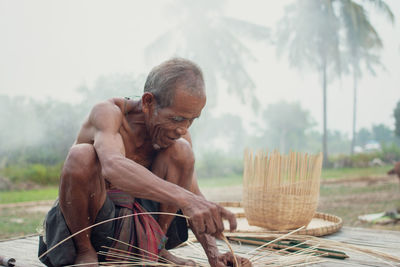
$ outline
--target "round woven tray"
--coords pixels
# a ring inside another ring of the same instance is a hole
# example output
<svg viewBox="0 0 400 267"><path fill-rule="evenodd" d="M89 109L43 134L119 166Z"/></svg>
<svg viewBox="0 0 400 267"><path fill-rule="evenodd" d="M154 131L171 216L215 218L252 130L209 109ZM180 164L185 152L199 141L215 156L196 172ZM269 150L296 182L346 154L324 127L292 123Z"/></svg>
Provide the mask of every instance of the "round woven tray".
<svg viewBox="0 0 400 267"><path fill-rule="evenodd" d="M340 217L333 215L324 213L316 212L307 227L295 233L301 235L322 236L334 233L338 231L342 227L343 223L342 219ZM243 233L274 233L279 234L288 233L294 230L274 231L265 228L254 226L249 225L242 208L239 202L224 202L219 204L228 209L236 215L237 219L238 226L236 232ZM230 229L227 226L226 229Z"/></svg>

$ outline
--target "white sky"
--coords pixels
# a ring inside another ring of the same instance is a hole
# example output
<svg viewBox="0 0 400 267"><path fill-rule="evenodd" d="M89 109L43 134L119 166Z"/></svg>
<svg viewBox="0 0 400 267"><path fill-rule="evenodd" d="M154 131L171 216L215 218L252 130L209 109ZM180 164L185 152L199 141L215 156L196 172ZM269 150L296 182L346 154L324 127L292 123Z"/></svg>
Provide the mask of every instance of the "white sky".
<svg viewBox="0 0 400 267"><path fill-rule="evenodd" d="M152 68L144 63L143 49L168 27L168 21L163 15L163 7L166 1L97 1L72 0L66 1L0 0L0 94L32 96L36 98L52 97L61 100L74 102L80 99L74 90L81 84L91 84L99 75L114 73L146 73ZM290 69L285 59L277 60L274 47L252 43L250 48L259 61L249 62L247 66L257 86L257 94L262 106L281 100L300 101L303 108L309 110L318 124L317 129L321 129L322 113L322 96L319 75L310 71L304 71L300 73L295 69ZM394 121L392 113L396 103L400 100L400 27L398 22L394 28L378 14L372 12L370 16L384 42L384 47L381 59L388 71L378 71L376 78L366 73L359 84L358 127L369 127L373 124L383 123L393 128ZM351 131L352 115L352 80L346 76L328 85L328 128L340 130L347 133ZM292 1L227 1L226 15L232 16L274 28L276 21L283 15L283 6ZM247 107L236 107L241 104L236 100L225 96L228 100L221 102L217 111L244 114L247 118L251 109ZM400 19L400 1L387 1L399 22Z"/></svg>

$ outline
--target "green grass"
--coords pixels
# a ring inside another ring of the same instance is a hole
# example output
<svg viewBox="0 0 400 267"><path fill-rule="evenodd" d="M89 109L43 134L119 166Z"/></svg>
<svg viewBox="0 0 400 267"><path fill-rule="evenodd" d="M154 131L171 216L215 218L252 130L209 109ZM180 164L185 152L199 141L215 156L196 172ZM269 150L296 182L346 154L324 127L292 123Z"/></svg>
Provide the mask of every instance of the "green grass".
<svg viewBox="0 0 400 267"><path fill-rule="evenodd" d="M199 179L198 181L199 185L201 188L214 187L219 187L230 186L241 185L242 183L242 175L231 175L233 176L221 177L216 177Z"/></svg>
<svg viewBox="0 0 400 267"><path fill-rule="evenodd" d="M382 184L384 185L363 186L359 187L347 186L343 185L337 186L328 185L330 186L322 185L321 184L320 191L321 195L339 195L367 193L370 193L384 191L388 191L392 189L393 188L393 184Z"/></svg>
<svg viewBox="0 0 400 267"><path fill-rule="evenodd" d="M0 191L0 204L23 202L29 201L52 200L56 198L58 194L58 187L49 187L47 188L30 190L8 191ZM372 176L386 175L386 173L392 166L384 166L382 167L354 168L330 169L324 169L322 172L322 179L341 179ZM200 188L219 187L241 185L242 183L242 175L240 174L224 177L219 177L203 178L198 180ZM322 192L325 189L321 188Z"/></svg>
<svg viewBox="0 0 400 267"><path fill-rule="evenodd" d="M32 201L49 200L55 200L58 195L58 187L50 187L46 188L30 190L6 191L0 191L0 204L13 203Z"/></svg>
<svg viewBox="0 0 400 267"><path fill-rule="evenodd" d="M380 167L356 168L327 169L322 169L321 179L344 179L361 177L376 176L385 176L388 170L392 169L392 166L384 166ZM211 187L220 187L227 186L242 185L242 175L240 174L235 175L224 177L214 177L198 179L199 186L204 188Z"/></svg>
<svg viewBox="0 0 400 267"><path fill-rule="evenodd" d="M322 172L322 176L321 174L322 179L342 179L360 177L369 176L373 176L386 175L387 171L388 171L394 166L390 165L388 166L375 167L359 168L353 168L323 169Z"/></svg>

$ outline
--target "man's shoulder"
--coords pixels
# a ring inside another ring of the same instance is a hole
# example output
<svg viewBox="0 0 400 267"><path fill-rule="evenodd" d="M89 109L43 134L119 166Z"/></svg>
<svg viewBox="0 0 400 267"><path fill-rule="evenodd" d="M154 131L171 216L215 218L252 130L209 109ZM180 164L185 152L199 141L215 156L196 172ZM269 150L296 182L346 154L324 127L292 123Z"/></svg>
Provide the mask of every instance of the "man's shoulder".
<svg viewBox="0 0 400 267"><path fill-rule="evenodd" d="M114 98L113 99L109 99L98 103L94 105L90 113L89 118L89 122L94 125L99 125L99 124L104 126L105 123L109 123L112 121L115 123L121 123L120 121L123 115L122 110L118 102L119 101Z"/></svg>
<svg viewBox="0 0 400 267"><path fill-rule="evenodd" d="M121 103L123 102L123 98L111 98L97 103L93 106L92 111L93 112L121 112L122 110Z"/></svg>
<svg viewBox="0 0 400 267"><path fill-rule="evenodd" d="M124 101L125 102L130 98L120 97L115 97L105 100L105 102L108 102L118 106L119 107L120 107L124 105Z"/></svg>

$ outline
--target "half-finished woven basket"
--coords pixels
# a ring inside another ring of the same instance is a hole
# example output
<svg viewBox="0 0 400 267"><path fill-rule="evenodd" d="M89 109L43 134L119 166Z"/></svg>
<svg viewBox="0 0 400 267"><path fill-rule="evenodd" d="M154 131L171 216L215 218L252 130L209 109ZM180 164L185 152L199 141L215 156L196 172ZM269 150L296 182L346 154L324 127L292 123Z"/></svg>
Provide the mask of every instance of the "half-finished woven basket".
<svg viewBox="0 0 400 267"><path fill-rule="evenodd" d="M291 152L287 155L281 155L275 151L270 154L266 152L260 151L254 154L247 149L244 156L243 205L246 217L250 225L257 226L279 231L298 228L309 223L313 217L318 204L321 172L322 164L322 154L314 155L310 156L306 154Z"/></svg>

